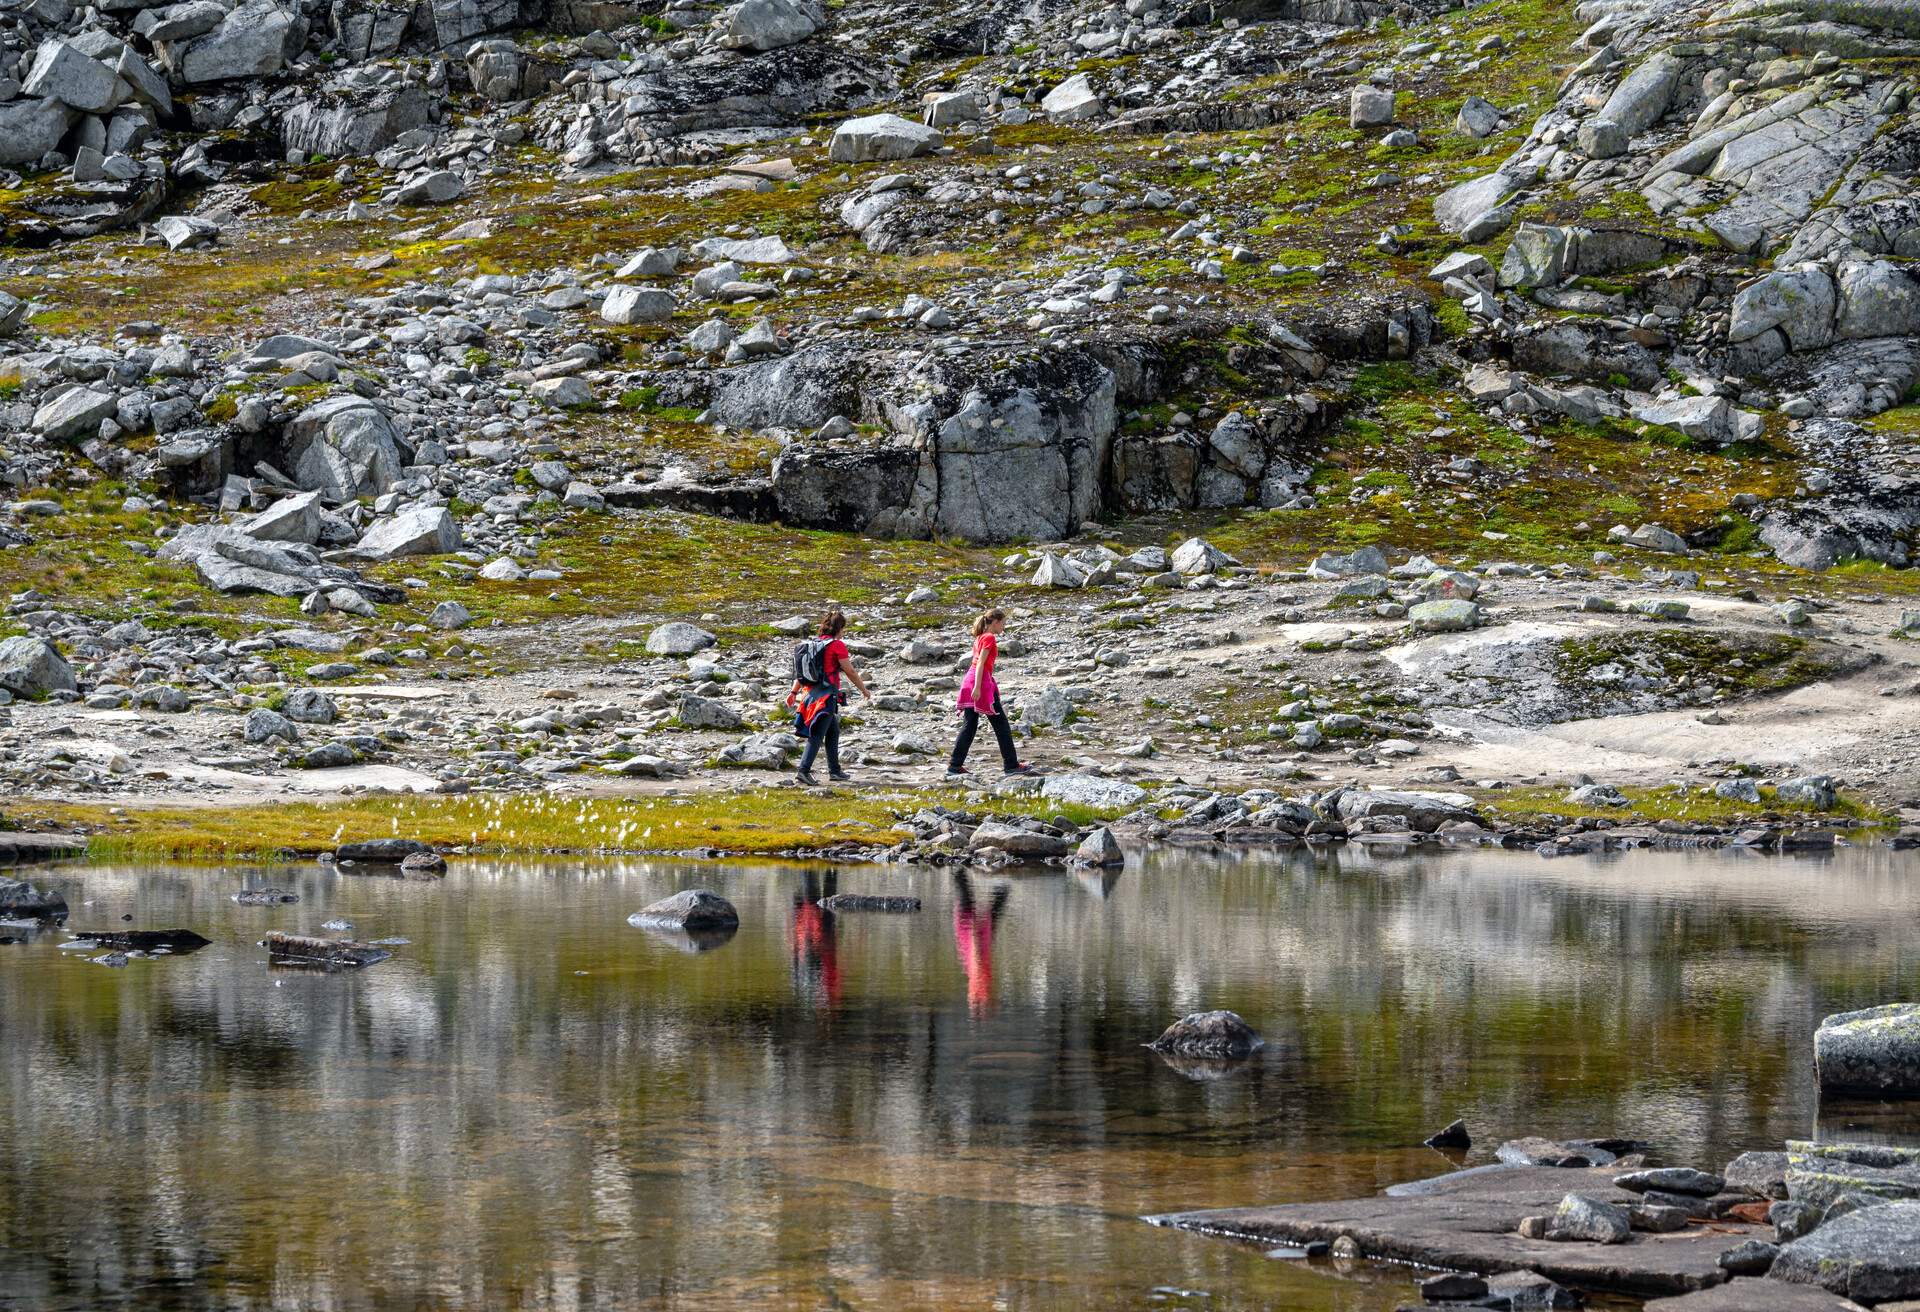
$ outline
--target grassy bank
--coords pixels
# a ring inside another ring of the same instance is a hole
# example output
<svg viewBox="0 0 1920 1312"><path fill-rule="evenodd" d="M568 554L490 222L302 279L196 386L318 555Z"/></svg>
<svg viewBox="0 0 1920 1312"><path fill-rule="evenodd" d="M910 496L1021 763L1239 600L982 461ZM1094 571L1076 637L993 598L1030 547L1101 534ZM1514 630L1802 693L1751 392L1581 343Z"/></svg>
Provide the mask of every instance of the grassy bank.
<svg viewBox="0 0 1920 1312"><path fill-rule="evenodd" d="M1862 822L1878 828L1898 824L1895 816L1857 798L1842 796L1831 810L1821 811L1805 804L1782 801L1774 788L1761 786L1761 804L1754 805L1720 797L1709 790L1670 787L1620 789L1630 803L1626 806L1585 805L1568 802L1565 788L1520 789L1483 793L1478 800L1483 811L1492 817L1522 823L1534 820L1604 818L1627 823L1645 823L1670 820L1728 826L1737 824L1785 821L1797 824Z"/></svg>
<svg viewBox="0 0 1920 1312"><path fill-rule="evenodd" d="M369 796L338 801L216 808L138 807L45 803L14 807L8 817L17 822L47 822L90 834L89 855L92 859L201 862L293 860L317 855L350 841L399 836L477 855L642 853L710 849L736 855L769 856L845 843L891 844L903 836L894 832L901 818L929 805L966 806L964 792L896 789L867 793L755 789L630 798L573 798L548 795ZM1080 824L1108 817L1087 807L1066 806L1036 797L1004 797L974 808L1046 816L1063 815Z"/></svg>

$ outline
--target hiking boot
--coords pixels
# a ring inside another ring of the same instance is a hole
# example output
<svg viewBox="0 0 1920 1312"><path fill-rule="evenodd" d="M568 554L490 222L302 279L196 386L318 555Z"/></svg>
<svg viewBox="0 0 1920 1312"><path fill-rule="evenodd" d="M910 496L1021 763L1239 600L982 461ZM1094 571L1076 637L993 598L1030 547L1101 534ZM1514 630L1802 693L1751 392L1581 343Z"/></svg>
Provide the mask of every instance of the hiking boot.
<svg viewBox="0 0 1920 1312"><path fill-rule="evenodd" d="M1003 775L1009 777L1031 775L1035 773L1034 767L1030 763L1021 762L1017 766L1003 770Z"/></svg>
<svg viewBox="0 0 1920 1312"><path fill-rule="evenodd" d="M962 767L953 767L949 766L945 772L944 778L948 780L966 780L971 778L970 772Z"/></svg>
<svg viewBox="0 0 1920 1312"><path fill-rule="evenodd" d="M829 781L847 783L852 781L852 776L844 771L829 771Z"/></svg>
<svg viewBox="0 0 1920 1312"><path fill-rule="evenodd" d="M809 772L804 770L796 773L796 779L799 784L805 787L818 787L818 780Z"/></svg>

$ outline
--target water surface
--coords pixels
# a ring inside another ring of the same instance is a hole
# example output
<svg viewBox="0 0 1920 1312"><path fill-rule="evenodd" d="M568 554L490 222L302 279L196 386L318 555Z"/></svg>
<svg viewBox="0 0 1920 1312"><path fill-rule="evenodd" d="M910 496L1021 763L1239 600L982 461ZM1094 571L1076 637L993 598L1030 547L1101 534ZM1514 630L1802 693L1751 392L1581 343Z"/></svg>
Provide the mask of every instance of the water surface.
<svg viewBox="0 0 1920 1312"><path fill-rule="evenodd" d="M1418 1142L1457 1114L1470 1123L1478 1163L1507 1136L1637 1134L1671 1160L1710 1163L1817 1129L1809 1037L1820 1015L1920 993L1920 861L1870 848L1815 860L1658 853L1547 862L1529 854L1467 853L1377 859L1354 853L1151 854L1117 875L981 875L673 862L465 862L440 883L369 877L314 866L262 871L115 866L42 871L73 903L72 927L188 927L213 941L194 955L106 969L60 947L60 932L0 950L0 1308L1271 1308L1381 1312L1411 1294L1411 1276L1394 1270L1341 1278L1238 1246L1143 1226L1141 1212L1347 1196L1452 1167ZM1232 1007L1267 1034L1268 1049L1224 1080L1190 1080L1142 1048L1175 1014ZM256 942L270 928L309 932L348 919L359 937L410 939L368 971L332 974L270 970ZM739 905L744 925L731 942L702 953L626 925L629 912L684 887L712 887ZM811 899L831 890L918 894L918 915L821 915ZM301 893L297 906L238 907L231 892L266 879Z"/></svg>

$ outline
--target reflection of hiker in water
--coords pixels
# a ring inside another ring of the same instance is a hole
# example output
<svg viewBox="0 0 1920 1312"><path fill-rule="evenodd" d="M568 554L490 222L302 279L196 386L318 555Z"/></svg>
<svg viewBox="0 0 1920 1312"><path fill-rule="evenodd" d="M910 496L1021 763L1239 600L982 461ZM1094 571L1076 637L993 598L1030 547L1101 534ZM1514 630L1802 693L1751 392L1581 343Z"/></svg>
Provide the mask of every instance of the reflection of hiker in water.
<svg viewBox="0 0 1920 1312"><path fill-rule="evenodd" d="M976 903L971 879L965 873L955 873L954 878L956 897L954 916L954 932L960 963L967 977L969 1006L977 1014L985 1011L991 1001L992 981L992 942L994 930L1004 910L1010 894L1010 886L1004 883L994 885L988 907L982 909Z"/></svg>
<svg viewBox="0 0 1920 1312"><path fill-rule="evenodd" d="M827 1006L838 1006L841 994L841 980L838 962L834 914L817 905L820 898L833 896L837 889L837 871L826 871L824 893L814 872L807 872L793 905L790 947L796 987L800 994Z"/></svg>

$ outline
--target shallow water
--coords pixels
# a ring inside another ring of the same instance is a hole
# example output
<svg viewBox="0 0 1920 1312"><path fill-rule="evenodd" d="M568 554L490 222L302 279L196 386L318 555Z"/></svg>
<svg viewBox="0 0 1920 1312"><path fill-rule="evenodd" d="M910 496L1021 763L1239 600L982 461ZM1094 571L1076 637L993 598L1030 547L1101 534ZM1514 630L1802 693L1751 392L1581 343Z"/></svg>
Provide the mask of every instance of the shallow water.
<svg viewBox="0 0 1920 1312"><path fill-rule="evenodd" d="M1517 1134L1645 1136L1669 1159L1710 1163L1816 1130L1809 1035L1823 1013L1920 994L1920 861L1871 848L1816 860L1657 853L1555 861L1498 852L1373 859L1353 853L1153 854L1114 877L1045 873L959 881L945 872L646 862L473 862L434 883L294 869L65 868L39 874L64 889L76 928L190 927L213 941L198 953L107 970L59 947L59 932L0 951L0 1308L702 1308L1137 1307L1386 1310L1411 1293L1411 1274L1391 1269L1344 1278L1245 1247L1146 1227L1139 1213L1357 1194L1452 1166L1418 1141L1458 1114L1479 1140L1470 1163ZM1179 1012L1218 1005L1238 1010L1268 1036L1268 1049L1224 1080L1191 1081L1140 1046ZM268 928L314 932L341 917L363 938L406 937L391 960L354 974L270 970L256 942ZM685 886L716 888L740 906L744 927L726 945L699 955L625 924L631 911ZM816 914L807 898L836 889L918 894L918 915ZM266 879L302 894L297 906L238 907L229 894Z"/></svg>

